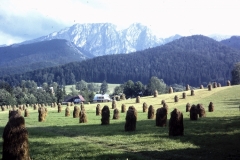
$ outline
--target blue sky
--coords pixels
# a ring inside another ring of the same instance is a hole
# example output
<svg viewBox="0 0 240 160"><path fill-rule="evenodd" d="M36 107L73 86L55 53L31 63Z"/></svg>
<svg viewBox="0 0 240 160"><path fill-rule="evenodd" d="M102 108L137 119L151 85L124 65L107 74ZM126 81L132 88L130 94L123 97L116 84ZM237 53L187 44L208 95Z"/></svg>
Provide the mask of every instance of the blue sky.
<svg viewBox="0 0 240 160"><path fill-rule="evenodd" d="M64 28L69 27L76 23L104 23L106 22L115 24L120 29L128 27L131 23L141 23L151 28L153 32L160 37L165 38L177 34L184 36L196 34L209 35L213 34L230 35L240 35L240 24L239 20L240 10L240 1L236 0L130 0L126 1L122 0L40 0L0 0L0 44L9 44L16 43L46 35Z"/></svg>

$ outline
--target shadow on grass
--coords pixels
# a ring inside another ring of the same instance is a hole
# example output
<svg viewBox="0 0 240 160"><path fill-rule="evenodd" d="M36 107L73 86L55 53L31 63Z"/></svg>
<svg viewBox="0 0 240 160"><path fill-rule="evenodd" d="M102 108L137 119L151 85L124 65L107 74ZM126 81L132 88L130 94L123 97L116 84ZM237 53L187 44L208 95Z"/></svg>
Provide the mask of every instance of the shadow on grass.
<svg viewBox="0 0 240 160"><path fill-rule="evenodd" d="M229 105L236 105L238 108L240 105L240 98L236 99L230 99L223 101L224 104Z"/></svg>

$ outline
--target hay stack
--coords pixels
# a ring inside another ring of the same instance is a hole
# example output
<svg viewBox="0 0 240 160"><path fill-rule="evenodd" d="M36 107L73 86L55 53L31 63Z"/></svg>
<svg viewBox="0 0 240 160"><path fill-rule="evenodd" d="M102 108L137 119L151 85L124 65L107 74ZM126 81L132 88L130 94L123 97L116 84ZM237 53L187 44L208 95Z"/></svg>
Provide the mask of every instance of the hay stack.
<svg viewBox="0 0 240 160"><path fill-rule="evenodd" d="M198 120L198 111L197 106L193 104L190 109L190 120Z"/></svg>
<svg viewBox="0 0 240 160"><path fill-rule="evenodd" d="M87 116L85 110L81 110L79 114L79 123L87 123Z"/></svg>
<svg viewBox="0 0 240 160"><path fill-rule="evenodd" d="M135 131L136 129L137 116L137 112L134 106L130 106L128 109L126 116L125 129L125 131Z"/></svg>
<svg viewBox="0 0 240 160"><path fill-rule="evenodd" d="M227 86L231 86L231 82L228 80L227 82Z"/></svg>
<svg viewBox="0 0 240 160"><path fill-rule="evenodd" d="M155 117L154 118L155 114L154 116L155 112L154 108L151 104L148 109L148 119L154 119Z"/></svg>
<svg viewBox="0 0 240 160"><path fill-rule="evenodd" d="M100 104L97 104L96 109L96 116L101 115L101 108Z"/></svg>
<svg viewBox="0 0 240 160"><path fill-rule="evenodd" d="M38 121L41 122L45 121L46 115L45 108L43 107L39 107L38 111L39 115L38 117Z"/></svg>
<svg viewBox="0 0 240 160"><path fill-rule="evenodd" d="M190 103L187 103L186 106L186 112L190 112L191 107Z"/></svg>
<svg viewBox="0 0 240 160"><path fill-rule="evenodd" d="M71 102L67 102L67 106L70 106Z"/></svg>
<svg viewBox="0 0 240 160"><path fill-rule="evenodd" d="M38 110L38 105L36 104L34 104L33 108L34 110Z"/></svg>
<svg viewBox="0 0 240 160"><path fill-rule="evenodd" d="M101 121L101 125L109 125L110 123L110 111L108 106L106 105L105 105L102 110L102 116Z"/></svg>
<svg viewBox="0 0 240 160"><path fill-rule="evenodd" d="M186 93L184 91L182 94L182 98L185 99L186 99Z"/></svg>
<svg viewBox="0 0 240 160"><path fill-rule="evenodd" d="M217 88L217 82L214 82L213 84L213 88Z"/></svg>
<svg viewBox="0 0 240 160"><path fill-rule="evenodd" d="M21 116L21 110L19 109L12 109L14 110L9 110L9 118L12 116L14 116L18 114Z"/></svg>
<svg viewBox="0 0 240 160"><path fill-rule="evenodd" d="M4 129L2 137L3 138L2 151L2 160L30 160L29 149L28 136L28 132L25 126L25 121L23 117L21 115L17 114L10 118Z"/></svg>
<svg viewBox="0 0 240 160"><path fill-rule="evenodd" d="M4 111L5 111L6 107L5 106L1 106L1 110Z"/></svg>
<svg viewBox="0 0 240 160"><path fill-rule="evenodd" d="M171 87L169 87L169 94L173 93L173 88Z"/></svg>
<svg viewBox="0 0 240 160"><path fill-rule="evenodd" d="M219 83L218 82L217 87L221 87L221 84Z"/></svg>
<svg viewBox="0 0 240 160"><path fill-rule="evenodd" d="M144 102L143 105L143 112L147 112L148 108L148 106L146 102Z"/></svg>
<svg viewBox="0 0 240 160"><path fill-rule="evenodd" d="M58 103L58 113L60 113L62 109L60 108L62 108L60 103Z"/></svg>
<svg viewBox="0 0 240 160"><path fill-rule="evenodd" d="M121 100L125 100L126 99L125 94L122 94L120 97Z"/></svg>
<svg viewBox="0 0 240 160"><path fill-rule="evenodd" d="M154 97L157 97L158 95L158 91L156 89L154 92Z"/></svg>
<svg viewBox="0 0 240 160"><path fill-rule="evenodd" d="M85 110L84 104L82 103L81 102L80 108L81 110Z"/></svg>
<svg viewBox="0 0 240 160"><path fill-rule="evenodd" d="M166 108L168 114L168 106L165 102L163 105L164 108Z"/></svg>
<svg viewBox="0 0 240 160"><path fill-rule="evenodd" d="M65 110L65 117L69 117L70 115L70 109L68 105Z"/></svg>
<svg viewBox="0 0 240 160"><path fill-rule="evenodd" d="M215 111L214 110L214 107L213 102L210 102L208 107L208 111L211 112Z"/></svg>
<svg viewBox="0 0 240 160"><path fill-rule="evenodd" d="M204 89L204 86L202 85L200 85L200 89Z"/></svg>
<svg viewBox="0 0 240 160"><path fill-rule="evenodd" d="M204 108L202 104L197 104L198 113L200 118L202 117L206 117L206 113Z"/></svg>
<svg viewBox="0 0 240 160"><path fill-rule="evenodd" d="M165 100L162 100L161 102L162 106L165 102Z"/></svg>
<svg viewBox="0 0 240 160"><path fill-rule="evenodd" d="M171 116L169 122L169 136L182 136L184 135L183 131L184 133L183 117L183 114L177 109L176 108L171 112Z"/></svg>
<svg viewBox="0 0 240 160"><path fill-rule="evenodd" d="M186 86L186 91L190 90L190 87L188 83Z"/></svg>
<svg viewBox="0 0 240 160"><path fill-rule="evenodd" d="M113 119L119 119L119 111L116 107L113 112Z"/></svg>
<svg viewBox="0 0 240 160"><path fill-rule="evenodd" d="M24 117L29 117L29 112L27 108L24 110Z"/></svg>
<svg viewBox="0 0 240 160"><path fill-rule="evenodd" d="M116 100L113 100L112 103L112 109L115 109L116 107Z"/></svg>
<svg viewBox="0 0 240 160"><path fill-rule="evenodd" d="M167 126L167 109L164 107L160 107L162 108L158 108L156 112L156 126L158 126L162 127Z"/></svg>
<svg viewBox="0 0 240 160"><path fill-rule="evenodd" d="M191 91L191 96L194 96L195 94L193 88Z"/></svg>
<svg viewBox="0 0 240 160"><path fill-rule="evenodd" d="M78 118L79 117L80 109L78 106L74 106L73 117L74 118Z"/></svg>
<svg viewBox="0 0 240 160"><path fill-rule="evenodd" d="M178 96L176 95L175 94L174 101L174 102L178 102L179 100Z"/></svg>
<svg viewBox="0 0 240 160"><path fill-rule="evenodd" d="M137 96L136 99L136 103L140 103L140 96Z"/></svg>
<svg viewBox="0 0 240 160"><path fill-rule="evenodd" d="M122 104L121 109L121 113L125 113L126 111L126 105L124 104Z"/></svg>
<svg viewBox="0 0 240 160"><path fill-rule="evenodd" d="M208 86L208 91L211 91L212 89L212 85L210 83Z"/></svg>

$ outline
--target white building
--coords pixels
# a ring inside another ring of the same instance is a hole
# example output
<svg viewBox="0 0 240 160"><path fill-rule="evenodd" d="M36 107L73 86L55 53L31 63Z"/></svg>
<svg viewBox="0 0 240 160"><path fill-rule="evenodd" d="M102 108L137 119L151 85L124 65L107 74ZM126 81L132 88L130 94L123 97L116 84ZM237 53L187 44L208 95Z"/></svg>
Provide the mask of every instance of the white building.
<svg viewBox="0 0 240 160"><path fill-rule="evenodd" d="M109 95L107 94L102 95L104 94L96 94L93 99L93 102L107 102L112 101Z"/></svg>

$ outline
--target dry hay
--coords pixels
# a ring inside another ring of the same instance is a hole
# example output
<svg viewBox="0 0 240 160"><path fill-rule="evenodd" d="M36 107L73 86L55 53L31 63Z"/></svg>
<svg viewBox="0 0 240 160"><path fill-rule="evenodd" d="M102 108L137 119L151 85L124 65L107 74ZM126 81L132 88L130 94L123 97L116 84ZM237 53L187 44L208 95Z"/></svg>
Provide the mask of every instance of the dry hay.
<svg viewBox="0 0 240 160"><path fill-rule="evenodd" d="M202 85L200 85L200 89L204 89L204 86Z"/></svg>
<svg viewBox="0 0 240 160"><path fill-rule="evenodd" d="M125 100L126 99L125 94L121 94L120 99Z"/></svg>
<svg viewBox="0 0 240 160"><path fill-rule="evenodd" d="M67 102L67 106L70 106L71 102Z"/></svg>
<svg viewBox="0 0 240 160"><path fill-rule="evenodd" d="M213 102L210 102L208 107L208 111L211 112L215 111L214 110L214 107Z"/></svg>
<svg viewBox="0 0 240 160"><path fill-rule="evenodd" d="M112 103L112 109L115 109L116 107L116 100L113 100Z"/></svg>
<svg viewBox="0 0 240 160"><path fill-rule="evenodd" d="M136 103L140 103L140 96L137 96L136 99Z"/></svg>
<svg viewBox="0 0 240 160"><path fill-rule="evenodd" d="M119 96L115 96L116 98L115 97L116 101L120 101L120 97Z"/></svg>
<svg viewBox="0 0 240 160"><path fill-rule="evenodd" d="M218 82L217 87L221 87L221 84L219 83Z"/></svg>
<svg viewBox="0 0 240 160"><path fill-rule="evenodd" d="M126 111L126 105L124 104L122 104L121 109L121 113L125 113Z"/></svg>
<svg viewBox="0 0 240 160"><path fill-rule="evenodd" d="M198 120L198 111L197 106L193 104L190 109L190 120Z"/></svg>
<svg viewBox="0 0 240 160"><path fill-rule="evenodd" d="M71 102L70 106L74 106L74 102Z"/></svg>
<svg viewBox="0 0 240 160"><path fill-rule="evenodd" d="M156 89L154 92L154 97L157 97L158 95L158 91Z"/></svg>
<svg viewBox="0 0 240 160"><path fill-rule="evenodd" d="M169 87L169 92L170 94L173 93L173 88L171 87Z"/></svg>
<svg viewBox="0 0 240 160"><path fill-rule="evenodd" d="M165 100L162 100L161 102L162 106L165 102Z"/></svg>
<svg viewBox="0 0 240 160"><path fill-rule="evenodd" d="M26 105L23 105L22 110L25 110L26 109Z"/></svg>
<svg viewBox="0 0 240 160"><path fill-rule="evenodd" d="M108 106L106 105L105 105L102 110L102 116L101 121L101 125L109 125L110 123L110 111Z"/></svg>
<svg viewBox="0 0 240 160"><path fill-rule="evenodd" d="M81 110L85 110L84 105L82 102L80 106Z"/></svg>
<svg viewBox="0 0 240 160"><path fill-rule="evenodd" d="M137 116L137 112L134 106L130 106L128 109L128 110L126 114L125 130L126 131L135 131L136 129Z"/></svg>
<svg viewBox="0 0 240 160"><path fill-rule="evenodd" d="M227 86L231 86L231 82L228 80L227 82Z"/></svg>
<svg viewBox="0 0 240 160"><path fill-rule="evenodd" d="M211 91L212 89L212 85L210 83L208 86L208 91Z"/></svg>
<svg viewBox="0 0 240 160"><path fill-rule="evenodd" d="M58 103L58 113L60 113L62 109L61 105L62 104Z"/></svg>
<svg viewBox="0 0 240 160"><path fill-rule="evenodd" d="M187 103L186 106L186 112L190 112L191 107L190 103Z"/></svg>
<svg viewBox="0 0 240 160"><path fill-rule="evenodd" d="M43 107L39 107L38 111L39 115L38 117L38 121L41 122L45 121L46 115L45 108Z"/></svg>
<svg viewBox="0 0 240 160"><path fill-rule="evenodd" d="M153 106L151 104L148 109L148 119L154 119L155 117L155 110Z"/></svg>
<svg viewBox="0 0 240 160"><path fill-rule="evenodd" d="M162 127L167 126L167 109L164 107L160 107L162 108L158 108L156 112L156 126L158 126Z"/></svg>
<svg viewBox="0 0 240 160"><path fill-rule="evenodd" d="M146 102L144 102L143 105L143 112L147 112L148 108L148 106Z"/></svg>
<svg viewBox="0 0 240 160"><path fill-rule="evenodd" d="M165 104L164 102L163 107L166 108L168 114L168 106L166 102Z"/></svg>
<svg viewBox="0 0 240 160"><path fill-rule="evenodd" d="M65 110L65 117L69 117L70 115L70 109L68 105Z"/></svg>
<svg viewBox="0 0 240 160"><path fill-rule="evenodd" d="M206 117L206 113L204 108L202 104L197 104L198 113L199 117Z"/></svg>
<svg viewBox="0 0 240 160"><path fill-rule="evenodd" d="M29 117L29 112L27 108L24 110L24 117Z"/></svg>
<svg viewBox="0 0 240 160"><path fill-rule="evenodd" d="M179 110L175 108L171 113L171 116L169 120L169 136L183 136L184 134L183 116L183 115Z"/></svg>
<svg viewBox="0 0 240 160"><path fill-rule="evenodd" d="M191 96L194 96L195 95L194 90L191 90Z"/></svg>
<svg viewBox="0 0 240 160"><path fill-rule="evenodd" d="M174 102L178 102L179 100L178 96L176 95L175 94L174 101Z"/></svg>
<svg viewBox="0 0 240 160"><path fill-rule="evenodd" d="M119 119L119 111L116 107L113 112L113 119Z"/></svg>
<svg viewBox="0 0 240 160"><path fill-rule="evenodd" d="M12 116L14 116L18 114L21 116L21 110L19 109L12 109L14 110L9 110L9 118Z"/></svg>
<svg viewBox="0 0 240 160"><path fill-rule="evenodd" d="M1 110L4 111L6 110L6 107L5 106L1 106Z"/></svg>
<svg viewBox="0 0 240 160"><path fill-rule="evenodd" d="M85 110L81 110L79 114L79 123L87 123L87 116Z"/></svg>
<svg viewBox="0 0 240 160"><path fill-rule="evenodd" d="M24 117L18 114L17 114L11 117L10 118L4 129L2 137L3 138L2 149L2 160L30 160L29 149L28 136L28 132L25 126L25 122Z"/></svg>
<svg viewBox="0 0 240 160"><path fill-rule="evenodd" d="M186 86L186 91L190 90L190 87L188 83Z"/></svg>
<svg viewBox="0 0 240 160"><path fill-rule="evenodd" d="M46 107L45 108L44 106L46 117L48 113L48 111Z"/></svg>
<svg viewBox="0 0 240 160"><path fill-rule="evenodd" d="M34 110L38 110L38 105L36 104L34 104L33 108Z"/></svg>
<svg viewBox="0 0 240 160"><path fill-rule="evenodd" d="M184 91L182 94L182 98L185 99L186 99L186 93Z"/></svg>
<svg viewBox="0 0 240 160"><path fill-rule="evenodd" d="M78 118L79 117L80 109L78 106L74 106L73 114L73 118Z"/></svg>
<svg viewBox="0 0 240 160"><path fill-rule="evenodd" d="M217 82L213 82L213 88L217 88Z"/></svg>
<svg viewBox="0 0 240 160"><path fill-rule="evenodd" d="M96 109L96 113L97 117L99 115L101 115L101 108L100 104L97 104Z"/></svg>

